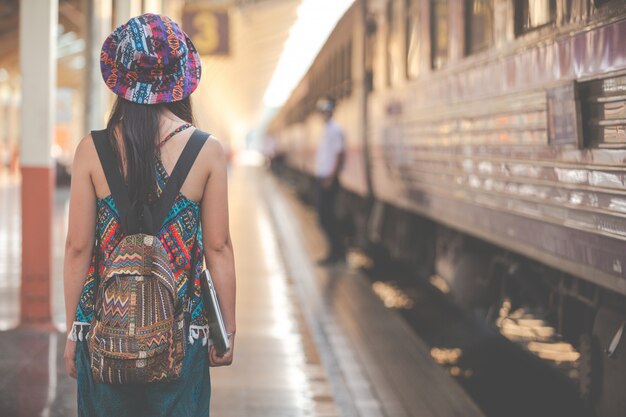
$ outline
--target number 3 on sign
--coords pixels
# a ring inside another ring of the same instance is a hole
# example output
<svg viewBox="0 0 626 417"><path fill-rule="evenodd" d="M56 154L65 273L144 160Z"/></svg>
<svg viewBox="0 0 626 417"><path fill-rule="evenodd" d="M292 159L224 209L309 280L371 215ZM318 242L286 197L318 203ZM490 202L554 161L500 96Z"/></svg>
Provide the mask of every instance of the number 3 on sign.
<svg viewBox="0 0 626 417"><path fill-rule="evenodd" d="M197 32L194 41L196 48L202 53L209 54L216 50L219 44L219 26L217 17L213 14L205 11L204 13L200 13L193 18L193 27Z"/></svg>

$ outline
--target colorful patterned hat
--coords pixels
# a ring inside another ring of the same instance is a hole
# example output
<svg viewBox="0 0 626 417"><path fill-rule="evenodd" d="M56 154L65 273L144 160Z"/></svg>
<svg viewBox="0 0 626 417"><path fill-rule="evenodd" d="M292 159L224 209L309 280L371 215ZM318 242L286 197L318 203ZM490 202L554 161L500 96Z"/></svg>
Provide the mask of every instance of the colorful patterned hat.
<svg viewBox="0 0 626 417"><path fill-rule="evenodd" d="M141 104L150 104L167 103L179 101L190 95L197 88L201 75L201 67L200 56L189 38L176 23L168 17L154 14L143 14L116 28L103 43L100 59L101 72L106 85L117 95L127 100Z"/></svg>

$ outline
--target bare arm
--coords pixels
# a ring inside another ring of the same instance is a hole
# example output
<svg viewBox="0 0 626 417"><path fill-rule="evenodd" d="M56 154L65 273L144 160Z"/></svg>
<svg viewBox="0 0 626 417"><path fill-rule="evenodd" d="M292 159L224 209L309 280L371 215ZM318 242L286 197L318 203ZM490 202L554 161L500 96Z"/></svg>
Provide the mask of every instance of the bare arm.
<svg viewBox="0 0 626 417"><path fill-rule="evenodd" d="M227 161L222 146L216 141L211 139L207 142L210 171L204 191L201 206L201 216L205 257L208 268L211 272L224 320L227 332L234 334L236 330L235 311L235 302L236 282L233 249L229 229L228 201L227 188ZM218 359L212 349L211 360L214 365L226 365L231 363L233 349L222 358Z"/></svg>
<svg viewBox="0 0 626 417"><path fill-rule="evenodd" d="M64 267L64 289L67 331L70 331L75 318L75 314L84 283L87 276L92 254L95 235L96 211L96 196L91 179L90 166L95 155L95 150L91 137L87 136L79 144L76 151L72 168L72 175L70 195L68 226L68 232L65 246ZM66 363L70 375L76 375L73 363L74 357L74 344L68 343L66 350Z"/></svg>
<svg viewBox="0 0 626 417"><path fill-rule="evenodd" d="M89 269L95 236L96 210L96 195L92 184L90 170L91 158L90 151L95 152L91 138L87 137L81 141L77 148L72 169L72 179L71 183L67 239L65 245L64 268L64 288L66 311L66 320L69 330L73 322L80 295Z"/></svg>
<svg viewBox="0 0 626 417"><path fill-rule="evenodd" d="M337 155L335 159L335 163L331 174L331 178L333 178L333 179L338 177L343 166L345 158L345 151L343 148Z"/></svg>

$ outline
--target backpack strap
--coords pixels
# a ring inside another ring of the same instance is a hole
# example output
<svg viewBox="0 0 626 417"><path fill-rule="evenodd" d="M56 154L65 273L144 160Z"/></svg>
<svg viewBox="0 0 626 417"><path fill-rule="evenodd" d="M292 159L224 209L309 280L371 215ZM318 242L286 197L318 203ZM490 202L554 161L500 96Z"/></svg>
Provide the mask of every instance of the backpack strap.
<svg viewBox="0 0 626 417"><path fill-rule="evenodd" d="M91 131L94 143L110 190L121 220L122 229L126 235L128 231L128 226L126 220L128 216L131 204L128 195L128 190L126 185L123 181L118 162L113 149L108 139L107 130Z"/></svg>
<svg viewBox="0 0 626 417"><path fill-rule="evenodd" d="M160 196L152 210L153 228L155 236L160 231L174 202L180 191L190 170L194 163L203 145L211 135L196 129L188 140L166 183L165 189ZM188 320L191 321L191 312L190 308L195 290L195 282L189 279L187 285L187 298Z"/></svg>
<svg viewBox="0 0 626 417"><path fill-rule="evenodd" d="M184 183L186 178L198 155L202 147L211 134L196 129L188 140L167 182L164 190L155 204L152 211L153 229L155 235L157 235L166 219L169 212Z"/></svg>

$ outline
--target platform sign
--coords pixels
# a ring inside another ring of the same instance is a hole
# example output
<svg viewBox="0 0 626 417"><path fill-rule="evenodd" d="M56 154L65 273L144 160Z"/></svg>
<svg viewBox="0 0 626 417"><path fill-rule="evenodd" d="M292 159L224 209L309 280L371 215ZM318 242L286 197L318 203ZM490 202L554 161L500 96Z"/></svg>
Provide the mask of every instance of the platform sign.
<svg viewBox="0 0 626 417"><path fill-rule="evenodd" d="M228 56L230 52L229 36L230 32L229 14L227 9L201 4L189 4L184 7L182 20L183 26L183 30L188 34L201 56Z"/></svg>
<svg viewBox="0 0 626 417"><path fill-rule="evenodd" d="M568 145L581 146L581 128L580 105L575 81L570 81L552 88L547 91L548 117L548 129L549 143L552 145Z"/></svg>

